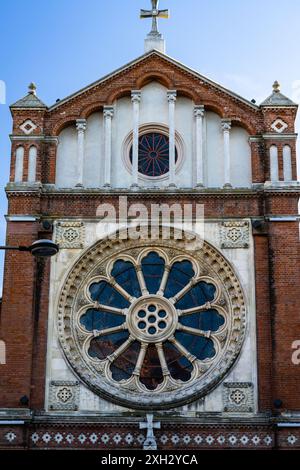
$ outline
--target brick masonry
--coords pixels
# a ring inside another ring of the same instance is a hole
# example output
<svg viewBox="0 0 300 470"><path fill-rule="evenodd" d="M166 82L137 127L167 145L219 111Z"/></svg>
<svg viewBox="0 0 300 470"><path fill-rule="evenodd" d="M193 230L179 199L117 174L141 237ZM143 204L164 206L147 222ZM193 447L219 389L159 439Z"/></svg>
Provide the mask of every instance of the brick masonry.
<svg viewBox="0 0 300 470"><path fill-rule="evenodd" d="M223 118L229 118L245 127L256 140L251 143L253 183L264 183L270 176L268 153L269 145L276 144L279 148L279 161L282 162L282 146L288 143L292 147L293 174L296 178L296 158L295 139L283 138L284 134L293 134L296 108L259 108L238 99L154 52L94 86L48 110L27 110L13 109L13 133L19 140L13 140L10 182L14 180L15 152L18 145L25 145L25 169L30 147L33 143L38 149L37 179L43 184L55 183L56 140L48 141L45 136L57 137L61 129L80 118L86 118L93 112L113 103L115 99L129 94L155 78L171 89L218 113ZM259 412L270 416L277 414L272 406L275 399L282 400L283 411L300 411L300 368L291 362L291 343L300 338L300 271L299 230L297 222L267 222L262 231L254 231L255 248L256 302L259 388ZM3 301L0 319L0 338L6 342L7 364L0 366L0 408L21 408L20 398L26 395L29 399L28 407L38 412L44 409L48 298L49 294L49 262L37 263L26 253L11 252L6 254L5 263ZM204 203L207 218L229 218L242 217L263 218L272 215L296 215L298 211L299 190L281 189L275 190L222 191L157 195L142 193L129 195L129 202L143 202L147 205L154 202ZM136 425L129 423L118 429L111 423L104 428L94 425L89 428L78 423L70 427L59 422L55 425L46 422L38 426L30 422L25 428L0 426L0 447L63 448L99 447L140 448L144 439ZM239 428L200 428L195 425L189 427L171 424L157 433L161 447L167 449L183 446L187 448L237 447L272 448L276 443L283 448L300 447L300 429L275 431L271 418L267 427L258 426ZM117 204L119 194L87 191L65 191L25 188L19 190L8 188L9 215L32 215L45 219L55 220L60 217L95 217L98 205L103 201ZM7 245L26 245L37 239L50 237L51 233L44 233L39 222L7 223ZM32 119L37 126L32 135L41 139L26 140L19 126L27 119ZM289 125L279 137L270 126L277 117L282 119ZM272 139L264 140L262 136L267 133L273 135ZM284 176L280 162L280 180Z"/></svg>

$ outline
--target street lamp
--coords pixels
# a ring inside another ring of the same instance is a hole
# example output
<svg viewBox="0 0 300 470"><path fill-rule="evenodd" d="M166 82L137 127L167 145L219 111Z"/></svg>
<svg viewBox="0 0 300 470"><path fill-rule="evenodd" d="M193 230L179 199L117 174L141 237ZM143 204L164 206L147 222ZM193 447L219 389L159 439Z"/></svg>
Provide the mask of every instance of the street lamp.
<svg viewBox="0 0 300 470"><path fill-rule="evenodd" d="M0 250L14 250L26 252L30 252L33 256L38 257L42 257L44 258L51 257L57 254L59 250L59 246L52 241L47 239L38 240L33 242L31 246L0 246Z"/></svg>

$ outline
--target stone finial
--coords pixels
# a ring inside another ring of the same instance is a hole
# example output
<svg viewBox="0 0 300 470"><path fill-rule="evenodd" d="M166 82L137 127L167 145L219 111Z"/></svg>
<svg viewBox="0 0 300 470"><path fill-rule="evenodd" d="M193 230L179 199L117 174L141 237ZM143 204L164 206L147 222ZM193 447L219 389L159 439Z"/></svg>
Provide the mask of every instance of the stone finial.
<svg viewBox="0 0 300 470"><path fill-rule="evenodd" d="M37 87L36 87L35 83L31 82L28 87L28 91L30 95L31 94L36 95L36 91Z"/></svg>
<svg viewBox="0 0 300 470"><path fill-rule="evenodd" d="M280 85L278 81L276 80L273 85L273 90L275 93L279 93L280 91Z"/></svg>

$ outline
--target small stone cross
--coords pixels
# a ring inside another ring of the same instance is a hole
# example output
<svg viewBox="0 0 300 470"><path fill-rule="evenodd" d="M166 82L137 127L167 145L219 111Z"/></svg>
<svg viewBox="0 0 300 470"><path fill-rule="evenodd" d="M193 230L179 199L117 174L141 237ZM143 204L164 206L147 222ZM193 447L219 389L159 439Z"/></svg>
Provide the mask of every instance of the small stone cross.
<svg viewBox="0 0 300 470"><path fill-rule="evenodd" d="M144 440L143 449L146 450L157 450L157 444L156 439L154 435L154 429L160 429L161 427L161 423L159 422L154 423L153 420L154 419L153 414L147 414L146 416L147 422L143 422L139 423L140 430L141 429L147 429L147 434L145 442Z"/></svg>

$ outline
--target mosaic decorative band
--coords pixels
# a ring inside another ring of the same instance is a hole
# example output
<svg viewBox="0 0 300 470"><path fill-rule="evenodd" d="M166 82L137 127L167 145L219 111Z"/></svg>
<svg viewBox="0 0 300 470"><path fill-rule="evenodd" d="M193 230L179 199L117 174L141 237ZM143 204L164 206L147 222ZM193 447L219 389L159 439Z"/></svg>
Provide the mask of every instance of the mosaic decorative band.
<svg viewBox="0 0 300 470"><path fill-rule="evenodd" d="M6 426L0 427L0 448L65 449L97 449L101 450L120 449L142 449L146 436L145 432L138 429L138 423L128 425L124 424L117 427L109 424L100 426L94 425L87 426L75 424L68 426L60 425L39 427L35 429L32 425L24 429L20 426ZM225 428L219 427L206 428L188 425L182 426L162 424L162 429L156 431L158 450L179 449L211 449L215 448L232 449L274 449L275 443L275 431L271 428L265 427ZM300 425L299 428L278 430L277 443L278 447L284 449L300 449Z"/></svg>

